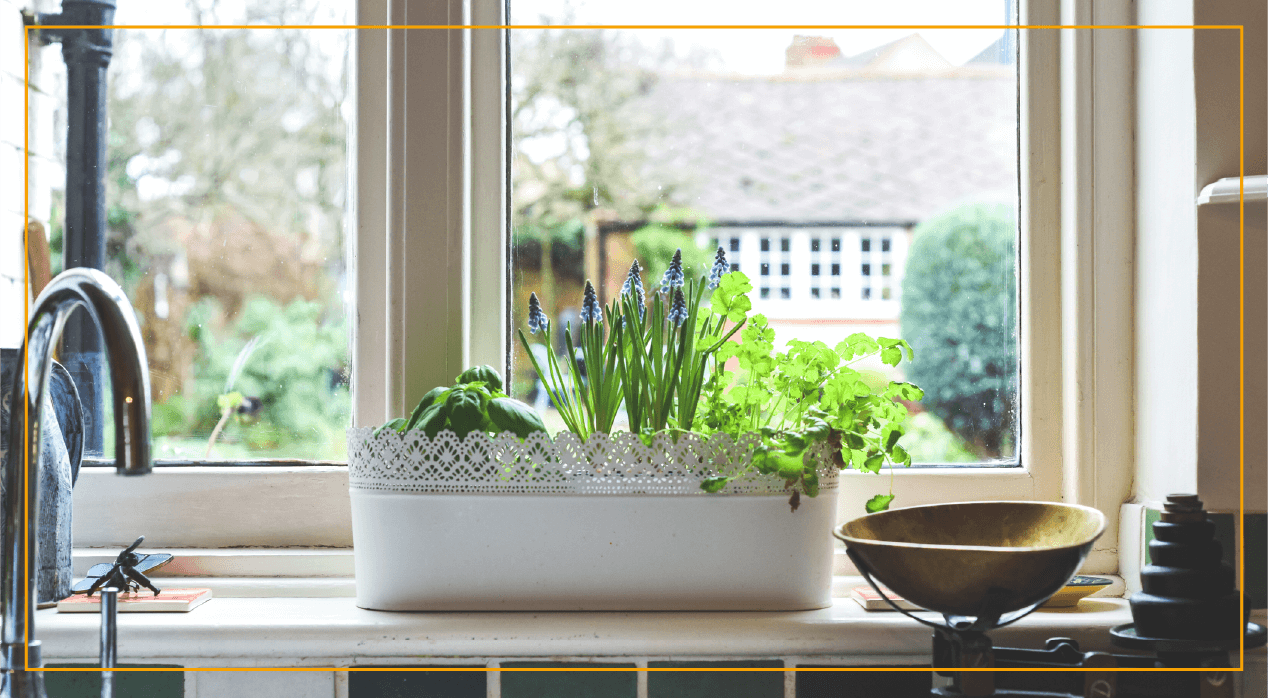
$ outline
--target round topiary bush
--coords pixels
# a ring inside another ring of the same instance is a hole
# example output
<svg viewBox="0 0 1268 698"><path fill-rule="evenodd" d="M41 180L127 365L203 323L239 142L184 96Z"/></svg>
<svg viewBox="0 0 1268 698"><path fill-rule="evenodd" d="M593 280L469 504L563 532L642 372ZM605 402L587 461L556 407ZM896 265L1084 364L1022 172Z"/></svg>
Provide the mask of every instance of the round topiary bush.
<svg viewBox="0 0 1268 698"><path fill-rule="evenodd" d="M1013 206L1001 204L968 204L925 221L915 229L903 281L901 318L902 336L913 346L915 359L907 369L908 378L924 390L923 406L937 416L981 458L997 458L1013 456L1017 381L1017 318L1016 227Z"/></svg>

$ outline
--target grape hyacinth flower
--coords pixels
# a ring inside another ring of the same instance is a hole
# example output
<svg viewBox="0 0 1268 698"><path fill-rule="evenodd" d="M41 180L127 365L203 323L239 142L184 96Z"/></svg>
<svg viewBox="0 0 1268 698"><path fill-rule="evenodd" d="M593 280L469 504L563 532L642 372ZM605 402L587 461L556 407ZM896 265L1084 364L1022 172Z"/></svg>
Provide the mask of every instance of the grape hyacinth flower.
<svg viewBox="0 0 1268 698"><path fill-rule="evenodd" d="M672 325L681 326L688 317L688 313L685 299L681 289L675 289L672 304L666 318Z"/></svg>
<svg viewBox="0 0 1268 698"><path fill-rule="evenodd" d="M645 290L641 278L641 271L638 261L634 259L621 290L622 295L632 295L636 302L639 308L640 319L642 319L645 313Z"/></svg>
<svg viewBox="0 0 1268 698"><path fill-rule="evenodd" d="M664 294L668 294L674 289L684 286L684 275L682 265L682 253L680 247L675 253L668 268L665 272L662 278L660 292Z"/></svg>
<svg viewBox="0 0 1268 698"><path fill-rule="evenodd" d="M597 295L594 288L588 279L585 286L582 308L579 319L583 322L589 322L602 323L602 311L597 299Z"/></svg>
<svg viewBox="0 0 1268 698"><path fill-rule="evenodd" d="M716 252L715 261L708 278L708 283L707 287L710 289L716 289L720 283L721 277L729 271L729 266L727 262L725 252L723 248L719 247Z"/></svg>
<svg viewBox="0 0 1268 698"><path fill-rule="evenodd" d="M531 334L535 334L540 330L544 331L548 329L549 325L549 321L541 307L540 302L535 293L530 294L528 314L528 326Z"/></svg>

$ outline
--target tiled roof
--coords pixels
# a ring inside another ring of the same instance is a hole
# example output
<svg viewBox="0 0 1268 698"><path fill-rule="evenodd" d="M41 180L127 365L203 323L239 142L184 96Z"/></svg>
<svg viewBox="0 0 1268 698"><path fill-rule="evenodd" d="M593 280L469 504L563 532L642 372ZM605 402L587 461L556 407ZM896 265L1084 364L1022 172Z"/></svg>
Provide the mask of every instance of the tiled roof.
<svg viewBox="0 0 1268 698"><path fill-rule="evenodd" d="M664 77L636 107L643 117L662 120L661 136L647 146L651 161L667 180L683 182L674 201L716 219L841 220L920 220L967 200L1016 200L1016 81L1008 68L961 69L935 76L882 77L858 74L752 77L682 76Z"/></svg>

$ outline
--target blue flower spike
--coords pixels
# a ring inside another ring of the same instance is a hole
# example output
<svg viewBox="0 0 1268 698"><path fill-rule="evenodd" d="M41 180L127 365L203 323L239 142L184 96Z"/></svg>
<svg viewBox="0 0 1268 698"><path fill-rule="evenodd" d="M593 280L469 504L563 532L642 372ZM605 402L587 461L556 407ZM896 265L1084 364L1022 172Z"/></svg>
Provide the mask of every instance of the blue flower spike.
<svg viewBox="0 0 1268 698"><path fill-rule="evenodd" d="M715 262L710 273L707 287L710 289L716 289L719 285L722 276L729 272L729 266L724 249L720 247L716 251Z"/></svg>
<svg viewBox="0 0 1268 698"><path fill-rule="evenodd" d="M580 315L580 321L585 322L602 323L602 311L597 299L597 295L591 282L587 279L585 287L582 308Z"/></svg>
<svg viewBox="0 0 1268 698"><path fill-rule="evenodd" d="M675 326L681 326L688 317L688 313L685 298L681 289L675 289L672 304L666 319Z"/></svg>
<svg viewBox="0 0 1268 698"><path fill-rule="evenodd" d="M641 270L638 261L634 260L632 263L624 283L621 290L622 295L632 295L638 305L640 319L642 319L645 313L645 290L641 278Z"/></svg>
<svg viewBox="0 0 1268 698"><path fill-rule="evenodd" d="M536 334L539 330L543 331L547 330L549 326L549 321L541 307L540 302L535 293L530 294L528 314L528 326L531 334Z"/></svg>
<svg viewBox="0 0 1268 698"><path fill-rule="evenodd" d="M684 275L682 265L682 252L680 247L675 253L668 268L665 272L662 278L660 292L666 294L684 285Z"/></svg>

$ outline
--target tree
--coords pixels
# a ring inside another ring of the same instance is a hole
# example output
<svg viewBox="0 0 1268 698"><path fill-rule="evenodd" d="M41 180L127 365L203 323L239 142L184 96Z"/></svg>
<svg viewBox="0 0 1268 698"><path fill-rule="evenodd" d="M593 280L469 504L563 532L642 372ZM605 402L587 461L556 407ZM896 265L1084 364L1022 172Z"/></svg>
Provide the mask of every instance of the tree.
<svg viewBox="0 0 1268 698"><path fill-rule="evenodd" d="M120 278L140 315L150 360L157 432L181 435L201 430L219 414L215 397L222 392L227 364L252 336L266 335L243 375L244 387L265 401L251 432L257 435L273 429L279 436L257 439L259 450L314 437L315 431L339 432L346 424L347 389L333 375L346 369L347 350L339 285L344 282L344 211L347 194L347 52L352 32L204 28L119 30L110 81L107 201L109 209L108 268ZM246 14L222 17L219 0L186 0L194 25L254 23L302 26L318 22L340 23L316 3L261 0L240 11ZM267 345L279 356L290 353L293 366L270 358Z"/></svg>
<svg viewBox="0 0 1268 698"><path fill-rule="evenodd" d="M1016 421L1017 361L1017 290L1014 211L1010 205L969 204L927 220L916 228L908 256L902 291L901 332L916 352L908 371L908 378L925 390L924 407L935 414L981 458L1009 457L1015 448L1013 429Z"/></svg>

